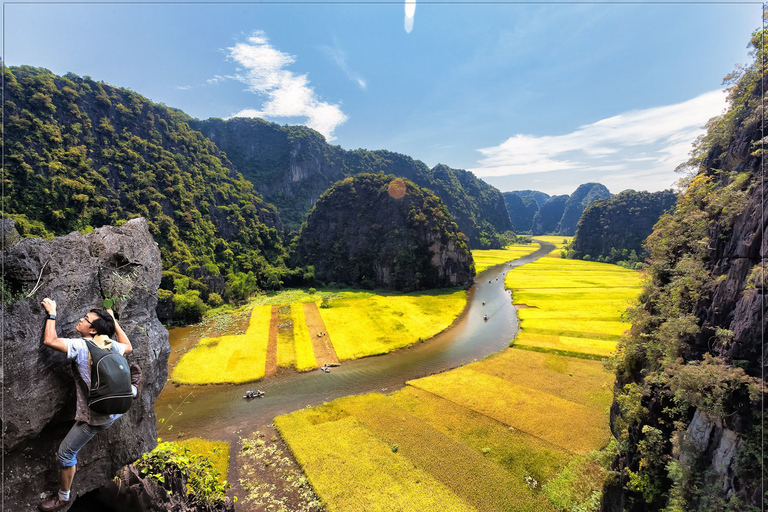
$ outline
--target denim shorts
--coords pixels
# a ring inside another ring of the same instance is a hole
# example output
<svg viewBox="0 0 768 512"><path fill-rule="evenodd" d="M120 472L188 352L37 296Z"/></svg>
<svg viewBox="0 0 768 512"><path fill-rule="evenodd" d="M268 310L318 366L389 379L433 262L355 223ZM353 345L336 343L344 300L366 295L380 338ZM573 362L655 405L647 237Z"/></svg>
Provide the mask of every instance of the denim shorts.
<svg viewBox="0 0 768 512"><path fill-rule="evenodd" d="M57 456L61 466L65 468L77 465L77 454L97 433L108 428L113 423L95 426L89 424L81 421L77 421L61 443L57 452Z"/></svg>

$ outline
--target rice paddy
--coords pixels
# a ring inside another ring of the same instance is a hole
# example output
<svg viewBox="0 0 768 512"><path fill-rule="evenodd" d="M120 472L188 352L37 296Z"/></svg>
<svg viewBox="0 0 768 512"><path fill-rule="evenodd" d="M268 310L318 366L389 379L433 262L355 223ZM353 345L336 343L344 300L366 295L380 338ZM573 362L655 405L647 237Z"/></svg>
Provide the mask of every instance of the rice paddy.
<svg viewBox="0 0 768 512"><path fill-rule="evenodd" d="M478 274L483 271L494 266L508 262L522 257L532 253L539 249L540 245L535 242L530 244L515 244L508 246L503 249L485 250L473 250L472 254L475 264L476 271Z"/></svg>
<svg viewBox="0 0 768 512"><path fill-rule="evenodd" d="M504 285L512 290L514 303L519 306L518 315L521 331L514 342L516 347L595 357L608 357L614 352L617 341L630 326L623 318L623 313L640 293L642 277L639 272L608 264L567 259L543 258L530 264L519 267L507 273Z"/></svg>
<svg viewBox="0 0 768 512"><path fill-rule="evenodd" d="M321 291L287 290L279 293L259 296L253 300L249 326L245 334L202 338L197 345L182 356L172 373L171 380L180 384L243 383L260 379L277 367L308 371L335 357L345 360L386 353L428 339L448 327L460 314L466 303L466 291L462 289L445 289L403 294L345 290ZM331 357L325 352L318 352L312 342L317 336L322 340L321 345L330 349L336 355ZM306 303L316 309L311 323L306 315ZM274 339L270 344L270 331Z"/></svg>
<svg viewBox="0 0 768 512"><path fill-rule="evenodd" d="M506 285L513 290L514 301L528 306L517 311L523 327L512 348L464 367L408 382L405 388L389 395L375 393L344 398L275 418L274 423L302 466L328 510L420 510L541 511L583 508L599 498L607 457L596 463L596 455L610 440L609 421L613 376L601 362L588 359L610 355L627 324L622 321L622 312L641 290L639 273L611 265L553 258L543 258L507 273Z"/></svg>
<svg viewBox="0 0 768 512"><path fill-rule="evenodd" d="M339 359L346 360L386 353L432 337L448 327L460 314L466 303L466 291L462 289L450 289L404 294L342 293L330 301L329 308L320 308L320 312Z"/></svg>
<svg viewBox="0 0 768 512"><path fill-rule="evenodd" d="M183 355L174 369L171 378L175 383L189 384L240 383L261 379L264 375L266 359L266 349L268 340L271 314L271 306L259 306L253 308L247 331L244 335L228 335L212 338L203 338L196 347Z"/></svg>

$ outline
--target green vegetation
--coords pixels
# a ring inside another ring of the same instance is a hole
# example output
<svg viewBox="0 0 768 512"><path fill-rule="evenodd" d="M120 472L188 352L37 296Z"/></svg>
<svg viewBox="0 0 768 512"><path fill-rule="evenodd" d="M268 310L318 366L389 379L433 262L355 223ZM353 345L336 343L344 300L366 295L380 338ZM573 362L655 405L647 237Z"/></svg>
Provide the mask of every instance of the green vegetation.
<svg viewBox="0 0 768 512"><path fill-rule="evenodd" d="M223 502L226 490L230 488L230 484L225 480L226 471L222 474L219 469L229 459L229 448L227 443L207 442L203 440L190 440L187 447L181 443L161 442L151 451L144 454L134 464L141 474L161 484L166 485L166 479L175 478L185 475L187 479L186 487L187 497L192 505L200 507L214 506ZM211 454L206 456L201 453ZM214 457L213 462L210 455Z"/></svg>
<svg viewBox="0 0 768 512"><path fill-rule="evenodd" d="M438 197L407 180L384 174L361 174L336 183L320 197L300 231L297 250L300 264L313 266L316 280L327 283L339 283L371 289L376 287L407 291L468 284L474 274L471 255L465 238Z"/></svg>
<svg viewBox="0 0 768 512"><path fill-rule="evenodd" d="M628 313L633 329L622 339L616 360L617 380L616 403L620 412L612 427L618 436L624 496L627 511L757 510L765 506L761 468L768 462L754 452L754 430L761 430L760 395L766 390L760 378L763 363L754 333L761 330L764 304L758 297L756 274L763 271L758 250L737 252L753 244L755 228L751 224L762 212L763 107L765 100L766 31L755 31L751 43L756 61L727 76L729 108L724 114L709 121L706 134L697 143L686 166L694 171L680 182L683 190L674 213L662 216L645 244L650 256L646 282L638 305ZM705 447L697 446L686 433L694 420L694 410L698 421L722 426L745 440L735 452L736 466L749 460L736 478L719 476ZM663 414L651 414L648 404L655 404Z"/></svg>
<svg viewBox="0 0 768 512"><path fill-rule="evenodd" d="M624 312L639 295L642 276L637 272L612 265L574 260L543 258L508 272L505 281L506 286L513 290L513 302L520 307L518 314L521 330L514 343L516 347L532 347L572 354L583 354L607 357L614 353L616 345L622 334L631 327L623 318Z"/></svg>
<svg viewBox="0 0 768 512"><path fill-rule="evenodd" d="M565 249L565 257L618 264L630 268L639 268L647 255L643 247L644 240L651 234L654 225L663 214L674 208L678 196L671 190L652 192L626 190L610 198L596 201L585 209L578 226L578 231L571 246Z"/></svg>
<svg viewBox="0 0 768 512"><path fill-rule="evenodd" d="M304 126L283 126L258 119L235 118L230 120L212 119L192 122L192 126L214 140L243 174L269 202L277 206L282 220L289 229L297 231L313 206L316 199L334 183L349 177L367 173L393 174L428 189L441 199L460 231L466 235L472 248L480 249L501 248L504 242L499 240L499 236L512 228L500 192L468 171L451 168L441 164L430 169L422 162L404 155L384 150L372 151L361 149L350 151L327 144L322 135ZM287 174L295 169L302 174L302 179L288 179Z"/></svg>
<svg viewBox="0 0 768 512"><path fill-rule="evenodd" d="M213 283L225 275L230 286L235 276L251 275L257 288L274 289L293 276L285 264L286 255L279 233L281 228L275 208L263 202L250 183L234 170L224 154L209 140L189 127L190 118L177 110L150 102L139 94L71 74L59 77L44 69L25 66L5 68L5 214L16 220L22 235L50 237L75 231L86 232L106 224L117 225L133 217L144 216L161 251L165 273L162 288L179 296L174 302L183 320L198 320L209 301ZM228 285L223 296L228 300L238 298Z"/></svg>
<svg viewBox="0 0 768 512"><path fill-rule="evenodd" d="M514 260L535 252L540 246L534 243L516 244L507 246L503 249L481 250L473 250L472 254L475 264L476 272L479 273L491 267Z"/></svg>

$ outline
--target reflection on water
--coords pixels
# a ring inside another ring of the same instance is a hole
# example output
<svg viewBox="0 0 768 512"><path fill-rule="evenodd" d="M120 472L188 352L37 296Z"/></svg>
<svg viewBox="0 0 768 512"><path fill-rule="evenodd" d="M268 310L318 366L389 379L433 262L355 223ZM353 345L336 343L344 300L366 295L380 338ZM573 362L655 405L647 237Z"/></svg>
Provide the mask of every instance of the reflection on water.
<svg viewBox="0 0 768 512"><path fill-rule="evenodd" d="M391 392L404 386L407 381L450 369L477 360L506 348L517 332L517 318L508 291L504 289L504 274L512 267L530 262L548 253L554 246L542 243L542 249L513 262L488 269L476 277L476 284L469 289L467 307L450 328L427 341L384 355L344 362L327 373L316 370L305 373L288 372L259 382L240 385L177 386L169 382L154 406L159 420L166 417L165 423L158 423L159 436L168 439L193 436L230 441L236 440L238 431L248 432L262 425L269 424L275 416L349 395L378 391ZM171 330L172 355L170 363L175 364L183 351L190 343L189 331ZM258 388L265 391L265 398L247 400L242 398L247 390ZM483 314L488 314L488 321L483 321Z"/></svg>

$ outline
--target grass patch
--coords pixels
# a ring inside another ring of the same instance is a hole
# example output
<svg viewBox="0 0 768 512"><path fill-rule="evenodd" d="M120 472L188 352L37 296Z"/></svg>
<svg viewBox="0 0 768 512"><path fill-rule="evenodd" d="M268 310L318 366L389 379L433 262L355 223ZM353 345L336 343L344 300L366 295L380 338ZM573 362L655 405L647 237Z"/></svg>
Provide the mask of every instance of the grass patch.
<svg viewBox="0 0 768 512"><path fill-rule="evenodd" d="M221 441L216 441L200 438L191 438L184 440L174 442L183 448L186 447L189 451L191 455L200 455L206 457L212 463L213 467L219 474L219 478L222 483L227 481L230 452L230 447L229 443Z"/></svg>
<svg viewBox="0 0 768 512"><path fill-rule="evenodd" d="M259 510L267 510L271 512L308 512L322 509L322 504L294 460L283 452L274 436L269 440L263 432L257 431L246 438L240 438L240 451L238 455L238 463L239 483L242 489L242 502L252 506Z"/></svg>
<svg viewBox="0 0 768 512"><path fill-rule="evenodd" d="M276 417L274 421L275 425L306 473L313 487L329 511L336 512L374 512L439 510L449 512L474 512L474 509L425 471L417 467L409 460L372 432L361 422L352 416L341 415L341 419L319 422L311 410L302 410L290 414ZM330 408L338 408L343 399L339 399Z"/></svg>
<svg viewBox="0 0 768 512"><path fill-rule="evenodd" d="M553 394L511 382L467 367L463 367L449 372L408 382L409 384L465 406L508 425L517 428L573 453L584 454L607 445L610 435L608 428L608 412L559 397Z"/></svg>
<svg viewBox="0 0 768 512"><path fill-rule="evenodd" d="M317 363L314 354L313 347L308 328L306 322L304 310L301 303L294 303L291 307L291 313L293 321L293 336L295 345L296 367L297 371L307 371L317 368Z"/></svg>
<svg viewBox="0 0 768 512"><path fill-rule="evenodd" d="M240 383L257 380L264 377L271 311L271 306L255 306L252 311L247 332L243 335L230 335L213 338L203 338L197 346L183 355L174 369L171 379L175 383L188 384Z"/></svg>
<svg viewBox="0 0 768 512"><path fill-rule="evenodd" d="M446 328L456 319L466 304L466 291L462 289L451 289L403 294L386 294L378 295L362 292L341 292L329 301L331 307L318 309L340 360L351 359L386 353L432 337Z"/></svg>
<svg viewBox="0 0 768 512"><path fill-rule="evenodd" d="M559 510L568 511L582 511L599 510L601 502L603 485L609 473L610 466L617 452L616 440L612 440L610 445L601 450L595 451L587 455L574 458L561 473L544 487L544 492L550 500Z"/></svg>
<svg viewBox="0 0 768 512"><path fill-rule="evenodd" d="M489 250L473 250L472 254L475 264L476 272L479 273L491 267L517 259L532 253L540 248L539 244L533 243L531 244L515 244L508 246L503 249Z"/></svg>

